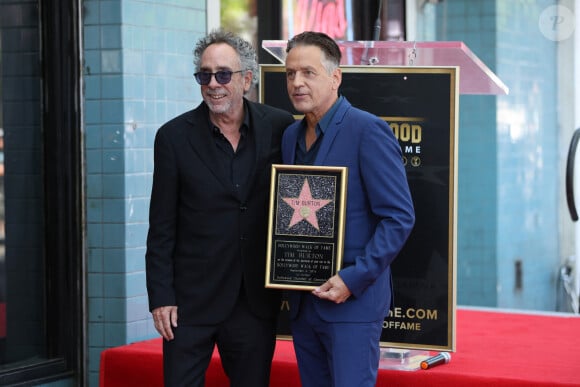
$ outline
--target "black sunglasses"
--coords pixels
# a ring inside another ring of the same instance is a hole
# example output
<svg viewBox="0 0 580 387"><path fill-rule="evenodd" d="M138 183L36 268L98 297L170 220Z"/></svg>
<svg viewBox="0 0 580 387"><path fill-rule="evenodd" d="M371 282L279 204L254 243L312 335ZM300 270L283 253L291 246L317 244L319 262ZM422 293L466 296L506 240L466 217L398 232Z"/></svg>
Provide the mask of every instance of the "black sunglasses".
<svg viewBox="0 0 580 387"><path fill-rule="evenodd" d="M212 76L215 76L216 81L220 84L226 84L230 82L233 74L242 72L245 70L240 70L238 71L218 71L214 73L206 72L198 72L194 74L196 81L201 85L209 85Z"/></svg>

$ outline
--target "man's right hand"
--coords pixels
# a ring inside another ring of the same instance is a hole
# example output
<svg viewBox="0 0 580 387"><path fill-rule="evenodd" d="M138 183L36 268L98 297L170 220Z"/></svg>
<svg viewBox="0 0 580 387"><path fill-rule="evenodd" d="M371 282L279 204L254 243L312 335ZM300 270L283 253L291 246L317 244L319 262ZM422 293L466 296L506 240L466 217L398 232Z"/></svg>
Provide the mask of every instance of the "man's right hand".
<svg viewBox="0 0 580 387"><path fill-rule="evenodd" d="M164 339L169 341L173 339L174 337L172 329L173 328L177 327L177 322L178 318L177 311L177 306L164 306L154 309L152 312L154 323L156 329Z"/></svg>

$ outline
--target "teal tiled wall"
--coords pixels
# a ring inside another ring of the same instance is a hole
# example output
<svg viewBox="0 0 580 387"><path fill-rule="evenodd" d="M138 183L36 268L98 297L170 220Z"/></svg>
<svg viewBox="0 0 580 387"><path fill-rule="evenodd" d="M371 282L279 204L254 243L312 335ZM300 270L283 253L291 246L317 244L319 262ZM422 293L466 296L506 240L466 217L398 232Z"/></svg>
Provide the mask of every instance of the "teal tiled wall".
<svg viewBox="0 0 580 387"><path fill-rule="evenodd" d="M555 277L560 259L557 237L549 237L558 227L558 136L556 104L556 44L542 36L538 24L539 14L556 1L447 0L437 6L437 40L463 41L511 90L508 96L460 96L459 120L458 207L458 304L520 309L555 310L556 291Z"/></svg>
<svg viewBox="0 0 580 387"><path fill-rule="evenodd" d="M192 50L197 39L206 32L206 2L202 0L146 1L129 0L115 1L84 0L83 6L85 146L86 178L86 207L88 258L88 320L89 386L98 386L99 355L103 349L157 336L151 321L147 303L144 256L148 219L148 210L153 164L153 138L158 127L171 118L197 105L202 100L193 79Z"/></svg>
<svg viewBox="0 0 580 387"><path fill-rule="evenodd" d="M558 216L559 184L558 162L559 154L559 133L557 107L557 43L545 37L538 26L541 12L549 6L557 4L557 1L512 2L503 1L497 5L498 15L497 29L498 51L497 71L514 93L498 98L498 183L498 274L498 306L538 310L555 310L557 274L560 261L560 256L557 233L559 222ZM521 265L521 284L515 282L517 262Z"/></svg>

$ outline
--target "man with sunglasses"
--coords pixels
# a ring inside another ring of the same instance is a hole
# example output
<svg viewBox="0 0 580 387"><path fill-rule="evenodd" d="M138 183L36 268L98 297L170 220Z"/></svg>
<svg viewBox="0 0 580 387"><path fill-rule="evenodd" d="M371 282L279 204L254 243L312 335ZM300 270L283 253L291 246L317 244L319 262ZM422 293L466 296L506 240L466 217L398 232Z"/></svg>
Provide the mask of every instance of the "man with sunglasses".
<svg viewBox="0 0 580 387"><path fill-rule="evenodd" d="M219 351L223 367L233 386L252 387L268 386L271 363L275 344L276 318L280 305L279 293L264 288L268 204L271 164L281 162L280 144L283 131L294 119L290 113L250 101L243 96L257 83L258 67L255 52L250 43L230 33L218 30L198 40L194 52L195 80L200 84L203 101L198 107L167 122L156 133L154 148L154 168L146 258L146 268L149 303L156 329L163 337L164 380L166 386L204 386L205 373L216 345Z"/></svg>

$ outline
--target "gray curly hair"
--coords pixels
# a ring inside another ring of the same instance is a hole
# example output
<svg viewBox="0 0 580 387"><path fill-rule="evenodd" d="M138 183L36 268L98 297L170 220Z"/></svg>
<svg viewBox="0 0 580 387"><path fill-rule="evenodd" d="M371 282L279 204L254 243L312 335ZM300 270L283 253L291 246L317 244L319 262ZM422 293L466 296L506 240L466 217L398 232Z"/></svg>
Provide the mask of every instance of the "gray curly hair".
<svg viewBox="0 0 580 387"><path fill-rule="evenodd" d="M251 43L232 33L222 29L218 29L212 31L207 35L199 39L194 50L194 60L193 62L196 72L200 71L201 62L201 58L206 48L212 44L221 43L229 44L237 53L239 57L242 70L248 70L252 71L252 86L256 86L258 82L258 62L256 53Z"/></svg>

